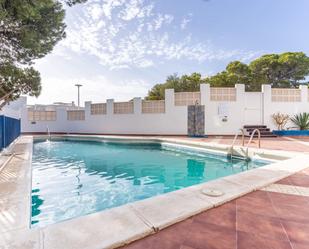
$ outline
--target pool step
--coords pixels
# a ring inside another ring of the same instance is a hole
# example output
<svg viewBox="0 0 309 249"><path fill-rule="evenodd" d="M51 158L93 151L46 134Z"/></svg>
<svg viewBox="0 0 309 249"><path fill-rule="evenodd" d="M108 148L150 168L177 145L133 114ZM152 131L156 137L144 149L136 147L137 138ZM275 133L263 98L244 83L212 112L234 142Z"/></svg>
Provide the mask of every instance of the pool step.
<svg viewBox="0 0 309 249"><path fill-rule="evenodd" d="M277 137L277 135L273 134L269 128L265 125L244 125L243 127L245 131L247 136L251 136L254 130L257 129L260 131L261 137L266 138ZM258 135L256 132L253 137L258 137Z"/></svg>

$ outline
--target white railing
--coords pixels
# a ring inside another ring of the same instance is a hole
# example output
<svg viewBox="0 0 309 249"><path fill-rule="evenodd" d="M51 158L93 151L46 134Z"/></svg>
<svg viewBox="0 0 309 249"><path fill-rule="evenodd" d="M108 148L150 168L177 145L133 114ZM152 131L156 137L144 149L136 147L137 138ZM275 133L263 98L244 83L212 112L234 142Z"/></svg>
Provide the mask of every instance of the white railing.
<svg viewBox="0 0 309 249"><path fill-rule="evenodd" d="M248 144L247 142L246 151L246 158L249 158L249 147L254 137L255 133L259 134L258 135L258 148L261 148L261 141L260 143L261 137L261 133L259 129L254 129L251 135Z"/></svg>
<svg viewBox="0 0 309 249"><path fill-rule="evenodd" d="M231 145L229 149L228 155L231 157L233 157L233 149L237 140L237 139L239 135L239 133L236 133L233 140ZM245 134L244 129L239 129L240 132L241 130L242 138L241 142L242 146L244 146L245 138Z"/></svg>

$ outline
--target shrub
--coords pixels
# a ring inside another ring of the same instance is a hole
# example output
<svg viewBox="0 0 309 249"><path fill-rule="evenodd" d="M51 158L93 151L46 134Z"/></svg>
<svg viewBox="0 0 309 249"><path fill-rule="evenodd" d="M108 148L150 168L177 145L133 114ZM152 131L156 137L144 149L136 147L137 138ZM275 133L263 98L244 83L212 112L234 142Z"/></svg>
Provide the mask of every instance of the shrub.
<svg viewBox="0 0 309 249"><path fill-rule="evenodd" d="M286 124L289 120L290 119L289 115L283 114L279 112L274 114L273 113L272 117L275 124L277 125L278 129L279 130L283 130Z"/></svg>
<svg viewBox="0 0 309 249"><path fill-rule="evenodd" d="M292 118L291 119L291 120L295 125L299 127L300 130L308 130L309 128L309 113L304 112L304 113L297 114Z"/></svg>

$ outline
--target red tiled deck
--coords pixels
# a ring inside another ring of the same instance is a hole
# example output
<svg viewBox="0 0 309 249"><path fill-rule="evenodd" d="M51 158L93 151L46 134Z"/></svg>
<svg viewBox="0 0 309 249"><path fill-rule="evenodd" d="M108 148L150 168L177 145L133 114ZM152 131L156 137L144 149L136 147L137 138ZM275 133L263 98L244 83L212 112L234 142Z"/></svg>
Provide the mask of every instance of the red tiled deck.
<svg viewBox="0 0 309 249"><path fill-rule="evenodd" d="M299 152L309 152L309 138L307 137L278 137L274 138L261 138L261 146L263 149L282 150L292 151ZM178 136L180 137L174 136L185 140L189 140L207 142L213 142L221 144L231 145L233 141L234 137L232 136L210 136L206 138L191 138L183 136ZM255 138L250 145L250 147L257 147L257 141ZM241 145L241 141L239 138L236 142L236 145ZM245 139L245 143L246 145L249 139L247 136Z"/></svg>
<svg viewBox="0 0 309 249"><path fill-rule="evenodd" d="M122 249L309 249L309 197L271 192L263 191L256 191L221 206L207 211L165 229L155 234L133 243ZM305 187L309 187L309 169L308 169L277 182L281 184Z"/></svg>

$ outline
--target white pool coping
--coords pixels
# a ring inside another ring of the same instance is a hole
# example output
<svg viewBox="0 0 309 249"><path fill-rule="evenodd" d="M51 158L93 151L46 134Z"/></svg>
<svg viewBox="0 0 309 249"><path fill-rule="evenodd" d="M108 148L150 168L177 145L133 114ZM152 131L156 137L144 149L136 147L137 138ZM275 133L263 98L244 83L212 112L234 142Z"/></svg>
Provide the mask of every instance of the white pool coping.
<svg viewBox="0 0 309 249"><path fill-rule="evenodd" d="M50 225L43 228L30 229L31 201L31 164L33 136L22 136L17 140L12 149L16 154L8 162L0 173L0 248L58 248L87 248L91 249L114 248L127 244L199 213L266 186L290 175L309 167L309 155L304 153L258 149L250 148L250 155L274 160L285 159L265 166L186 188L99 212ZM218 153L227 153L229 146L218 144L172 138L113 136L97 136L65 135L60 137L79 139L112 139L116 140L123 139L132 141L155 141L166 143L181 144L187 146L201 147L207 150L222 151ZM216 197L210 197L203 194L202 189L214 189L224 192L224 196ZM242 148L236 146L235 150Z"/></svg>

